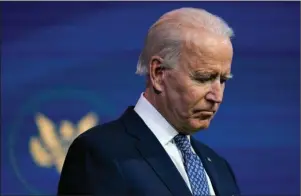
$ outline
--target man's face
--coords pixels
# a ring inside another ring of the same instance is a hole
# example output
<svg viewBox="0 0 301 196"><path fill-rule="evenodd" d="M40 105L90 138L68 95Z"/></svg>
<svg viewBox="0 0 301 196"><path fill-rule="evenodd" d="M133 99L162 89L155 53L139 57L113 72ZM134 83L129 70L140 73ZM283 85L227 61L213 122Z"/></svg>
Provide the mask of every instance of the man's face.
<svg viewBox="0 0 301 196"><path fill-rule="evenodd" d="M223 37L207 33L206 33L201 36L200 41L195 40L192 44L186 46L182 54L181 60L176 69L166 70L162 79L162 92L163 110L168 119L178 131L189 134L208 127L213 117L217 111L222 101L226 80L231 77L231 65L233 53L232 44L228 38Z"/></svg>

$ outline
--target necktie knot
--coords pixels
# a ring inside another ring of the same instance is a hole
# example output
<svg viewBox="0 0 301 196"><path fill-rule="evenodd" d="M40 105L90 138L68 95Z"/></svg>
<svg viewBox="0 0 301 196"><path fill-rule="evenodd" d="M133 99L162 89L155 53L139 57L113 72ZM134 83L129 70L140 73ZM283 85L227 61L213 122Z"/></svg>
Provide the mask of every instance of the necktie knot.
<svg viewBox="0 0 301 196"><path fill-rule="evenodd" d="M187 136L188 135L179 134L175 136L174 139L175 142L177 146L182 152L187 153L191 151L191 145L189 140Z"/></svg>

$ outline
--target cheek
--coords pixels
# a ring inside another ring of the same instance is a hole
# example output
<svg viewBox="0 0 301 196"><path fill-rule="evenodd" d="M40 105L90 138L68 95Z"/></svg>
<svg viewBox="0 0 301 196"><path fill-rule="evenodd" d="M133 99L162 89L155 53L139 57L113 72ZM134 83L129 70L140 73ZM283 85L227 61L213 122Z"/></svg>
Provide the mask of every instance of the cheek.
<svg viewBox="0 0 301 196"><path fill-rule="evenodd" d="M187 92L187 98L189 101L192 108L195 104L196 104L200 102L202 100L203 100L206 95L208 91L209 87L208 87L204 85L191 85Z"/></svg>
<svg viewBox="0 0 301 196"><path fill-rule="evenodd" d="M170 107L171 110L178 109L182 107L181 103L182 95L186 93L183 92L183 86L176 77L170 77L164 82L165 90L164 95L166 99L166 106Z"/></svg>
<svg viewBox="0 0 301 196"><path fill-rule="evenodd" d="M171 74L166 77L168 77L166 81L164 82L165 86L166 93L173 98L177 99L182 96L182 95L186 93L186 86L185 81L183 77L184 76L173 74L175 75L171 75Z"/></svg>
<svg viewBox="0 0 301 196"><path fill-rule="evenodd" d="M171 76L168 81L167 80L165 84L166 90L166 96L170 103L172 103L171 109L175 110L186 111L193 107L201 101L205 96L208 91L209 87L208 85L201 84L197 84L192 81L188 78L183 77L182 75L179 75L176 77Z"/></svg>

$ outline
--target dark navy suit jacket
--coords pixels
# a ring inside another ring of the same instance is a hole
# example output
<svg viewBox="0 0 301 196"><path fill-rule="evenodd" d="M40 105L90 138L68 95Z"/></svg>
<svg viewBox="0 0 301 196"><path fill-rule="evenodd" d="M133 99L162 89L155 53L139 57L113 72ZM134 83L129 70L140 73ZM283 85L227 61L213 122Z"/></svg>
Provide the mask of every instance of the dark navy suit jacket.
<svg viewBox="0 0 301 196"><path fill-rule="evenodd" d="M157 139L134 110L130 106L123 115L117 120L101 125L95 127L87 131L74 140L68 151L61 174L58 187L58 195L87 195L122 196L126 195L161 196L189 196L191 193L188 187L166 152ZM192 138L191 140L193 148L201 159L206 170L211 180L216 195L221 196L230 196L239 194L239 190L233 173L227 161L215 153L212 149Z"/></svg>

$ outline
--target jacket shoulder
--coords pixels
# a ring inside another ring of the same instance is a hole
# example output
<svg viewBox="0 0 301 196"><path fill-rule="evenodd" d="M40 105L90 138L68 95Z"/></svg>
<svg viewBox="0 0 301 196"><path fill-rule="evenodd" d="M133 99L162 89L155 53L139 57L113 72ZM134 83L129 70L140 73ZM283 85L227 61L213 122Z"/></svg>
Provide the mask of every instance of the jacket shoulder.
<svg viewBox="0 0 301 196"><path fill-rule="evenodd" d="M94 139L97 139L98 141L108 137L112 137L117 134L122 134L120 133L124 132L124 128L120 120L115 120L99 125L95 126L91 128L79 135L77 139L89 140L90 141Z"/></svg>
<svg viewBox="0 0 301 196"><path fill-rule="evenodd" d="M71 146L75 144L78 144L87 150L91 152L95 152L97 154L102 153L106 154L115 155L119 154L133 146L133 141L132 143L133 138L128 135L122 122L118 119L101 125L98 125L89 129L83 133L78 136L73 142Z"/></svg>

